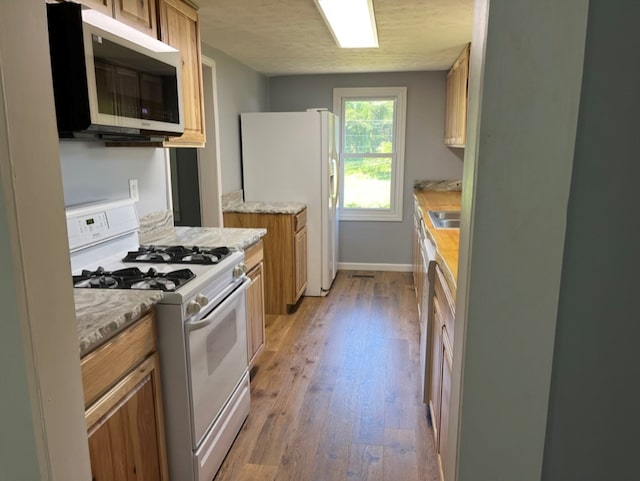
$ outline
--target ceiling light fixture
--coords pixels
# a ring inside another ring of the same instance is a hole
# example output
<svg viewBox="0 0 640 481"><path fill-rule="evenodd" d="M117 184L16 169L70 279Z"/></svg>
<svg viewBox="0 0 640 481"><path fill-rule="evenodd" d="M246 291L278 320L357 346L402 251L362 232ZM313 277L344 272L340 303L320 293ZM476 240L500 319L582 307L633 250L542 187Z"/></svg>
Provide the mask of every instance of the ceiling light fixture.
<svg viewBox="0 0 640 481"><path fill-rule="evenodd" d="M315 0L317 5L335 40L341 48L379 48L372 0Z"/></svg>

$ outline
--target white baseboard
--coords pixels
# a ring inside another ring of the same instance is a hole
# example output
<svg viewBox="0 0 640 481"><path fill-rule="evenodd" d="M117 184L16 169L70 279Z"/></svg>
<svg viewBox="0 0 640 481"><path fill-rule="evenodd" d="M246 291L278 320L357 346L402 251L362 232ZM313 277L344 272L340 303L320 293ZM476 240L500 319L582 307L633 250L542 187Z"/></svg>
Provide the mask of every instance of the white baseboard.
<svg viewBox="0 0 640 481"><path fill-rule="evenodd" d="M372 263L353 263L341 262L337 264L339 270L349 270L372 271L387 271L408 272L412 272L412 264L394 264Z"/></svg>

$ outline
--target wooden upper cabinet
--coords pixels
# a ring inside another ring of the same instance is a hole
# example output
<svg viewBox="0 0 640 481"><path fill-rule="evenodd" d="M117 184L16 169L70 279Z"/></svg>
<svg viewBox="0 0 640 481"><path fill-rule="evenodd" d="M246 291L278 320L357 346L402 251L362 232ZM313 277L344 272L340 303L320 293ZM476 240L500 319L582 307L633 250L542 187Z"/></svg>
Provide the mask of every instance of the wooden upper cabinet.
<svg viewBox="0 0 640 481"><path fill-rule="evenodd" d="M154 38L158 38L156 0L80 0L81 3L92 9L110 16Z"/></svg>
<svg viewBox="0 0 640 481"><path fill-rule="evenodd" d="M114 18L143 32L155 38L158 38L157 25L156 0L115 0L113 11ZM112 0L101 0L107 2Z"/></svg>
<svg viewBox="0 0 640 481"><path fill-rule="evenodd" d="M205 143L205 130L200 40L200 29L197 10L191 6L179 0L158 0L158 9L160 24L160 40L180 50L182 61L182 72L181 76L184 124L184 134L179 137L172 137L165 143L165 147L203 147Z"/></svg>
<svg viewBox="0 0 640 481"><path fill-rule="evenodd" d="M113 7L112 0L81 0L80 4L81 3L94 10L100 11L100 12L113 17Z"/></svg>
<svg viewBox="0 0 640 481"><path fill-rule="evenodd" d="M447 74L446 88L445 144L454 147L464 147L466 139L467 109L468 93L469 59L470 45L468 43Z"/></svg>

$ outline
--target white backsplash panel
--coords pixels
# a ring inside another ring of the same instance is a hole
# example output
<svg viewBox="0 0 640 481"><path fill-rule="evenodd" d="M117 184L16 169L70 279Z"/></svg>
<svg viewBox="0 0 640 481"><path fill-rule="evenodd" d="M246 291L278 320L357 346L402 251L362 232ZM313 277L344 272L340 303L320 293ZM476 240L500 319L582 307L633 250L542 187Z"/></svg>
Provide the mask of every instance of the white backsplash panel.
<svg viewBox="0 0 640 481"><path fill-rule="evenodd" d="M102 142L90 142L65 140L59 142L60 160L66 206L109 200L117 200L129 197L129 179L138 179L140 201L136 205L139 215L161 210L166 210L168 206L165 149L150 147L106 147Z"/></svg>

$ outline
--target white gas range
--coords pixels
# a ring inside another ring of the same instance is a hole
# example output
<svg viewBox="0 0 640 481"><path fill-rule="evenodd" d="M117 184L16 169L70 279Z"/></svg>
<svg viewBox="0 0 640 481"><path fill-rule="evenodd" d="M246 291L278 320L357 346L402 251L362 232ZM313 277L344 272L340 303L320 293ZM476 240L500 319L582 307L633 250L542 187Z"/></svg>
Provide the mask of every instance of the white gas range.
<svg viewBox="0 0 640 481"><path fill-rule="evenodd" d="M139 246L137 233L139 227L135 204L128 200L79 206L67 209L67 223L75 288L126 289L158 289L165 293L156 308L157 326L170 479L189 481L211 481L218 469L249 412L250 403L246 330L245 291L249 281L245 274L244 253L224 248L210 249L179 246Z"/></svg>

